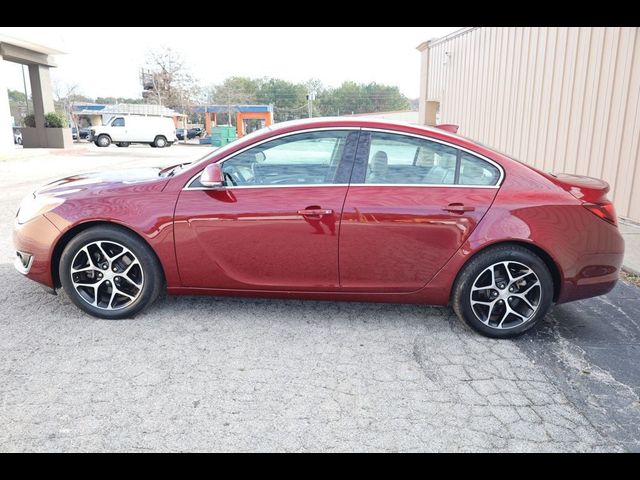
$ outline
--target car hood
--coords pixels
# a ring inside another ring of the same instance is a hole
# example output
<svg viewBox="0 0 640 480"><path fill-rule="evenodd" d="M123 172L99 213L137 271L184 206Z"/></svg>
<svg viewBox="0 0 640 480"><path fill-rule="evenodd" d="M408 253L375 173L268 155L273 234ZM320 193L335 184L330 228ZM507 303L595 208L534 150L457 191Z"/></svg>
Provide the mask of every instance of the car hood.
<svg viewBox="0 0 640 480"><path fill-rule="evenodd" d="M37 196L41 195L62 196L69 196L86 192L97 193L131 187L143 184L154 185L158 185L160 189L164 186L168 179L158 175L163 169L156 167L150 168L136 168L86 173L70 176L53 182L43 186L33 193Z"/></svg>

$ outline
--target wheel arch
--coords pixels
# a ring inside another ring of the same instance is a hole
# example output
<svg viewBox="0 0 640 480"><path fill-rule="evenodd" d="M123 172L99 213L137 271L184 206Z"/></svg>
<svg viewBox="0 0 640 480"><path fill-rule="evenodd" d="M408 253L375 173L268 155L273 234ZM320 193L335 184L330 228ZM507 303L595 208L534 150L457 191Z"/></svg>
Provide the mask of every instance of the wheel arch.
<svg viewBox="0 0 640 480"><path fill-rule="evenodd" d="M544 262L548 268L551 274L553 282L553 301L556 302L560 294L560 290L562 282L562 276L560 267L550 254L542 248L532 243L520 240L504 240L484 246L473 254L467 259L459 270L452 285L454 288L459 278L459 277L465 266L479 255L495 248L512 245L522 247L530 251L540 257ZM451 296L455 290L452 288Z"/></svg>
<svg viewBox="0 0 640 480"><path fill-rule="evenodd" d="M51 272L54 288L61 288L59 265L61 256L64 249L72 239L80 233L90 228L102 225L105 226L115 227L127 232L135 236L147 245L159 264L163 275L163 282L166 281L166 273L158 255L146 239L136 231L129 227L120 223L103 220L97 220L80 223L75 225L64 233L58 240L52 252L51 259Z"/></svg>

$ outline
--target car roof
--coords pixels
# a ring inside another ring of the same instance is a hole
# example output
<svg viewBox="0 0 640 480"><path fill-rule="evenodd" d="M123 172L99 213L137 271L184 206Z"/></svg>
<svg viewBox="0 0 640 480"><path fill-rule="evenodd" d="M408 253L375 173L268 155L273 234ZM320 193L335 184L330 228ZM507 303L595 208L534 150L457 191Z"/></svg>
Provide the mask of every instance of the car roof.
<svg viewBox="0 0 640 480"><path fill-rule="evenodd" d="M367 116L359 116L356 115L347 117L320 117L292 120L278 123L269 127L271 131L286 130L290 130L317 127L359 127L375 128L412 131L421 131L427 134L434 134L440 137L447 137L460 140L469 141L469 139L436 127L413 124L405 122L371 118Z"/></svg>

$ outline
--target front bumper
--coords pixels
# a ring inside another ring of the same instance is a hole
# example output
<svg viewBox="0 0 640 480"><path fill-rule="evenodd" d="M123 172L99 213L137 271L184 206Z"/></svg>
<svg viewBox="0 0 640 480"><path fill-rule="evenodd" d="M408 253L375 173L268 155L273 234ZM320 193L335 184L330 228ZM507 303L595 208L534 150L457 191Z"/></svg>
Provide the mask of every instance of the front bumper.
<svg viewBox="0 0 640 480"><path fill-rule="evenodd" d="M16 254L14 265L19 272L29 278L50 288L55 288L52 273L52 267L51 260L54 247L60 237L61 233L43 214L21 225L14 220L13 238ZM18 252L31 256L26 263L18 256Z"/></svg>

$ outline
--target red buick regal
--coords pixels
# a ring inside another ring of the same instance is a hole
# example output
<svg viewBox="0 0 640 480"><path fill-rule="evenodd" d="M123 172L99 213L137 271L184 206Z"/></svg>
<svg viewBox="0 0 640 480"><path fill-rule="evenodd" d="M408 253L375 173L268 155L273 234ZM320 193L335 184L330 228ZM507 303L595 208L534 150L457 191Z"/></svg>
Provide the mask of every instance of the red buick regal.
<svg viewBox="0 0 640 480"><path fill-rule="evenodd" d="M451 305L459 317L478 332L491 337L513 337L540 323L552 303L562 303L604 294L614 287L625 250L606 182L589 177L544 173L462 137L441 129L351 118L287 122L252 133L192 163L168 167L104 172L72 176L41 187L21 203L15 222L16 269L53 292L60 287L81 310L100 318L115 319L133 316L155 300L164 288L170 294L198 294Z"/></svg>

